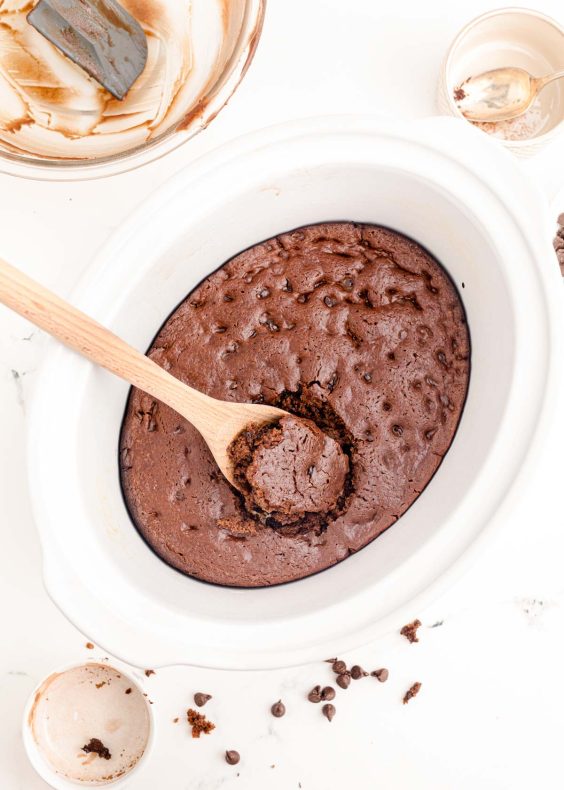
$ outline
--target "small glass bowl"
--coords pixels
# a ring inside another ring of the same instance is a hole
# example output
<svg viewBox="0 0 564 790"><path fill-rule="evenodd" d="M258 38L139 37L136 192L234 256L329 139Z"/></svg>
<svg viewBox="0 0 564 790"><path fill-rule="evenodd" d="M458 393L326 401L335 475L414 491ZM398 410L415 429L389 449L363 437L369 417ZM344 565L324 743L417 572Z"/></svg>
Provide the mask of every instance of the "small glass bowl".
<svg viewBox="0 0 564 790"><path fill-rule="evenodd" d="M226 58L224 68L199 96L182 120L152 139L133 148L108 156L89 159L69 159L57 158L51 159L9 151L0 143L0 173L37 180L60 181L84 180L101 178L132 170L157 159L174 150L201 131L213 120L227 103L241 82L253 58L261 35L267 0L241 0L242 9L239 29Z"/></svg>
<svg viewBox="0 0 564 790"><path fill-rule="evenodd" d="M508 66L522 67L535 76L541 76L564 69L564 28L554 20L536 11L519 8L504 8L487 13L471 21L462 29L453 42L443 63L439 80L438 101L440 112L464 119L454 100L454 90L468 77L492 69ZM526 157L533 155L564 130L564 79L548 85L542 92L529 112L535 114L520 122L523 134L518 139L507 139L489 134L518 156ZM533 133L525 137L530 128ZM519 118L509 123L516 124Z"/></svg>

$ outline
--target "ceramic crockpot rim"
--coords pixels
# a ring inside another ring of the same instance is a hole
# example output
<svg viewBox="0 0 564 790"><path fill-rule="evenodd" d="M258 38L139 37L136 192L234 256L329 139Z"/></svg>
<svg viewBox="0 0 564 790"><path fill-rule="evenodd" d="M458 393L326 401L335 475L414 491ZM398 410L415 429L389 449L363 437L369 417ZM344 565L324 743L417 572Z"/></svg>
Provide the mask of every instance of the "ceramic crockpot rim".
<svg viewBox="0 0 564 790"><path fill-rule="evenodd" d="M492 146L477 131L467 129L465 124L452 119L432 119L420 122L417 128L403 123L384 123L368 117L338 117L294 122L258 132L231 143L204 157L189 168L192 184L197 177L254 148L305 135L343 133L400 134L413 141L415 132L421 132L417 137L426 138L438 123L450 127L455 124L467 141L483 146ZM478 535L474 535L460 555L438 577L430 578L427 585L400 607L371 626L344 637L340 649L346 649L385 633L405 613L423 605L460 575L500 521L490 516ZM201 651L185 657L166 650L160 653L151 646L151 664L192 663L223 668L270 668L315 660L320 654L309 646L289 649L276 655L264 654L253 656L243 653L235 655L203 655ZM131 653L123 642L118 646L108 631L102 634L98 628L91 629L81 610L70 607L65 582L58 584L54 577L62 570L44 539L43 544L47 587L53 599L75 624L108 650L135 664L146 664L146 658ZM553 341L558 317L557 306L549 285L537 265L543 300L547 308L547 338L550 344L545 368L547 385L539 409L540 416L534 439L524 454L528 465L535 454L540 425L547 419L554 401L552 379L555 367L556 347ZM186 179L186 174L180 173L142 205L120 231L109 240L79 286L78 297L93 276L99 276L110 251L126 240L128 234L163 196L172 199ZM525 463L500 495L496 507L508 500L510 492L523 477ZM32 488L32 501L37 522L42 520L41 505ZM503 154L495 146L495 156L507 157L506 166L516 167L508 154ZM31 478L35 475L35 457L30 453L29 460ZM34 421L37 415L35 408L30 423L30 439L34 434ZM531 257L538 263L538 248ZM69 578L66 582L67 586L77 581ZM538 195L540 206L543 198ZM88 609L86 598L84 608Z"/></svg>

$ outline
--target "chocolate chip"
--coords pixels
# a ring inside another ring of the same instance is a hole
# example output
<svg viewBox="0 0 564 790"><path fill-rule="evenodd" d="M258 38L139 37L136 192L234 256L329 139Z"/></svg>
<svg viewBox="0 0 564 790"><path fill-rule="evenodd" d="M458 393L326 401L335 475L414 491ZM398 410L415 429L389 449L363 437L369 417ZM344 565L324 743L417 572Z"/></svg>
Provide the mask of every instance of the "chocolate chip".
<svg viewBox="0 0 564 790"><path fill-rule="evenodd" d="M300 294L297 298L297 302L301 304L307 303L308 299L309 298L307 294Z"/></svg>
<svg viewBox="0 0 564 790"><path fill-rule="evenodd" d="M336 680L337 685L339 685L342 689L346 689L349 687L351 680L351 676L348 672L346 673L339 674Z"/></svg>
<svg viewBox="0 0 564 790"><path fill-rule="evenodd" d="M224 294L223 297L223 301L227 303L233 301L233 297L227 294Z"/></svg>
<svg viewBox="0 0 564 790"><path fill-rule="evenodd" d="M268 298L270 295L270 291L268 288L264 287L257 294L257 298L262 299Z"/></svg>
<svg viewBox="0 0 564 790"><path fill-rule="evenodd" d="M440 364L444 366L446 369L448 366L448 364L446 356L444 352L443 351L439 351L438 353L437 351L437 358Z"/></svg>
<svg viewBox="0 0 564 790"><path fill-rule="evenodd" d="M372 376L369 372L363 374L363 378L366 382L370 383L372 380Z"/></svg>
<svg viewBox="0 0 564 790"><path fill-rule="evenodd" d="M285 715L286 711L285 705L280 700L273 704L271 708L271 712L274 717L279 718L283 717Z"/></svg>
<svg viewBox="0 0 564 790"><path fill-rule="evenodd" d="M386 682L389 676L389 672L386 668L382 668L371 672L371 676L375 677L379 682Z"/></svg>
<svg viewBox="0 0 564 790"><path fill-rule="evenodd" d="M391 404L388 402L384 402L382 407L384 411L390 411L392 408Z"/></svg>
<svg viewBox="0 0 564 790"><path fill-rule="evenodd" d="M225 752L225 758L226 762L230 765L235 765L239 763L240 759L240 755L237 751L233 750L229 750Z"/></svg>
<svg viewBox="0 0 564 790"><path fill-rule="evenodd" d="M337 674L341 674L347 671L347 667L345 662L341 660L337 660L333 663L332 668L333 672Z"/></svg>
<svg viewBox="0 0 564 790"><path fill-rule="evenodd" d="M194 701L197 707L201 707L205 705L212 697L211 695L204 693L198 692L194 694Z"/></svg>
<svg viewBox="0 0 564 790"><path fill-rule="evenodd" d="M322 699L321 685L317 685L309 692L308 696L308 700L313 703L319 703Z"/></svg>
<svg viewBox="0 0 564 790"><path fill-rule="evenodd" d="M336 710L334 705L328 703L323 706L322 711L323 715L327 718L330 723L335 716Z"/></svg>
<svg viewBox="0 0 564 790"><path fill-rule="evenodd" d="M334 699L336 695L335 689L331 686L327 686L322 689L321 694L321 700L326 701L330 701Z"/></svg>
<svg viewBox="0 0 564 790"><path fill-rule="evenodd" d="M396 424L392 426L392 433L397 436L402 436L403 432L403 430L402 426Z"/></svg>
<svg viewBox="0 0 564 790"><path fill-rule="evenodd" d="M324 298L324 302L327 306L331 308L337 304L336 300L329 296L325 296Z"/></svg>
<svg viewBox="0 0 564 790"><path fill-rule="evenodd" d="M366 676L369 674L363 670L359 665L354 665L351 669L350 673L352 678L352 679L356 680Z"/></svg>
<svg viewBox="0 0 564 790"><path fill-rule="evenodd" d="M346 277L341 280L341 284L344 288L348 290L352 290L353 286L353 282L352 278L348 277Z"/></svg>
<svg viewBox="0 0 564 790"><path fill-rule="evenodd" d="M125 694L128 695L132 693L132 688L130 687L125 690Z"/></svg>
<svg viewBox="0 0 564 790"><path fill-rule="evenodd" d="M282 286L282 290L286 292L292 292L293 288L291 284L287 278Z"/></svg>

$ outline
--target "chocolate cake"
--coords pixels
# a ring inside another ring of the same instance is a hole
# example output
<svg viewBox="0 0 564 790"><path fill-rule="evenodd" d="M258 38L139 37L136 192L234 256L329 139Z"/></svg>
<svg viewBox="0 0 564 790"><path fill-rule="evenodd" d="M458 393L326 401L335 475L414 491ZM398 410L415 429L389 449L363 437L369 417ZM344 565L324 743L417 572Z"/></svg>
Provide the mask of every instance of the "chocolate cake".
<svg viewBox="0 0 564 790"><path fill-rule="evenodd" d="M464 310L455 287L440 264L415 241L384 227L338 222L305 227L258 244L229 261L195 288L165 323L148 352L152 359L184 382L218 399L273 404L303 419L286 418L266 433L247 432L234 457L243 491L239 493L222 477L198 431L172 410L136 389L131 391L120 437L120 466L124 496L133 521L149 545L169 564L189 575L218 584L243 587L266 586L305 577L349 557L395 523L427 485L452 442L465 401L470 371L470 347Z"/></svg>

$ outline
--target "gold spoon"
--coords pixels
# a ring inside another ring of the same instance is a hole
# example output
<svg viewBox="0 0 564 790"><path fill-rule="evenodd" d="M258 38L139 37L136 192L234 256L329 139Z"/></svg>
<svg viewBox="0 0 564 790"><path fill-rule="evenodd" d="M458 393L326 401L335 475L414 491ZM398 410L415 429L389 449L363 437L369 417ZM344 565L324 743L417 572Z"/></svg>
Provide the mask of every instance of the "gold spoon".
<svg viewBox="0 0 564 790"><path fill-rule="evenodd" d="M454 98L458 108L469 121L492 122L514 119L528 110L538 94L546 85L553 81L564 77L564 70L544 77L535 78L522 68L507 67L488 71L468 79L455 89Z"/></svg>
<svg viewBox="0 0 564 790"><path fill-rule="evenodd" d="M263 425L287 416L287 412L271 406L221 401L206 395L181 382L150 359L89 317L4 261L0 258L0 301L83 356L171 407L191 423L200 432L222 473L232 485L236 485L230 460L227 451L230 444L249 424Z"/></svg>

